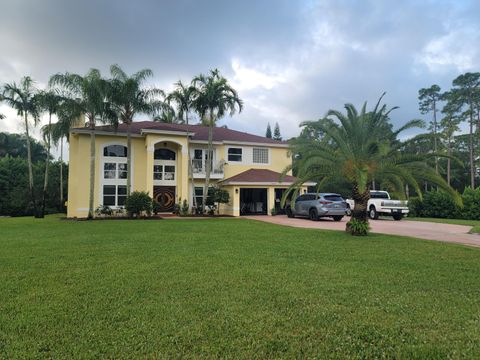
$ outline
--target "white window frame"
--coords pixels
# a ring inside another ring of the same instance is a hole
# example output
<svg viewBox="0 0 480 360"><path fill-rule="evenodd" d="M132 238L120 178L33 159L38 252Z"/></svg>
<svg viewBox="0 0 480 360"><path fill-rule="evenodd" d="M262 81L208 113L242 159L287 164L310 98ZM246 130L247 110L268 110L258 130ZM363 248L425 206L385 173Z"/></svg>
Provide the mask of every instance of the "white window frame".
<svg viewBox="0 0 480 360"><path fill-rule="evenodd" d="M174 186L176 185L177 177L177 171L176 160L154 160L154 167L157 166L161 166L162 168L162 180L157 180L154 176L153 181L154 185L161 186L163 185L168 186ZM165 167L167 166L173 166L174 168L174 179L172 180L166 180L165 177ZM152 169L152 176L156 175L155 174L154 169Z"/></svg>
<svg viewBox="0 0 480 360"><path fill-rule="evenodd" d="M237 146L228 146L226 150L226 159L227 163L238 163L236 164L244 163L244 159L245 150L243 147ZM241 150L241 154L231 154L232 155L236 156L240 156L240 160L230 160L229 156L230 154L230 148L231 149L239 149Z"/></svg>
<svg viewBox="0 0 480 360"><path fill-rule="evenodd" d="M202 157L201 161L202 167L202 171L199 173L205 173L206 171L206 157L208 149L209 148L203 147L196 147L191 149L191 159L192 161L201 160L199 159L195 159L195 151L201 151L202 153ZM212 160L211 158L212 164L212 173L216 163L216 150L214 147L212 150Z"/></svg>
<svg viewBox="0 0 480 360"><path fill-rule="evenodd" d="M104 186L109 186L107 185L115 186L115 205L107 205L110 207L115 209L125 206L123 205L118 205L118 186L127 186L127 178L123 179L118 179L118 164L127 164L127 157L120 157L104 156L104 148L108 146L114 145L127 146L126 142L120 141L103 143L100 149L101 156L101 160L99 166L100 167L98 172L100 177L99 203L103 205L104 201ZM108 179L104 177L104 171L106 163L115 163L115 179ZM134 161L133 146L131 152L131 171L132 175L134 174ZM131 177L131 182L130 186L133 187L133 180L134 176Z"/></svg>
<svg viewBox="0 0 480 360"><path fill-rule="evenodd" d="M252 164L259 165L269 165L270 163L270 152L268 148L262 147L253 147L252 150ZM255 159L255 152L256 150L265 151L266 153L266 157L267 161L265 162L256 162Z"/></svg>

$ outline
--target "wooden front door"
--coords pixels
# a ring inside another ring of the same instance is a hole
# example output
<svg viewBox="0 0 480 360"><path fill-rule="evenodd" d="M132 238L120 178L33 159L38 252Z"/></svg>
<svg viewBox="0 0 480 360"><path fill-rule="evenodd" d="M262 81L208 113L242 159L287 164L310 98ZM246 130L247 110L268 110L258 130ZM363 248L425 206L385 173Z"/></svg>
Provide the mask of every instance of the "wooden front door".
<svg viewBox="0 0 480 360"><path fill-rule="evenodd" d="M160 204L160 212L172 212L174 208L175 202L175 186L154 186L154 200Z"/></svg>

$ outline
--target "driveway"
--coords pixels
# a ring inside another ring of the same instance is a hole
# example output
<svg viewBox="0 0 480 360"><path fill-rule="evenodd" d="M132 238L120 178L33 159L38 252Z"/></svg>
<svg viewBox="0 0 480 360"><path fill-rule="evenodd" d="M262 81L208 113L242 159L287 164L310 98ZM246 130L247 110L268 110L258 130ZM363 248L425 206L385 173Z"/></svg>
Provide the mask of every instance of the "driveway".
<svg viewBox="0 0 480 360"><path fill-rule="evenodd" d="M405 220L399 221L395 221L388 219L370 220L371 232L378 233L414 237L423 239L432 240L455 243L472 246L480 247L480 234L469 234L471 227L467 226L435 223L418 221L409 221ZM347 216L341 222L335 222L329 219L325 219L317 221L313 221L301 218L289 218L286 216L246 216L246 218L257 220L274 224L290 226L294 227L344 231L346 223L349 219Z"/></svg>

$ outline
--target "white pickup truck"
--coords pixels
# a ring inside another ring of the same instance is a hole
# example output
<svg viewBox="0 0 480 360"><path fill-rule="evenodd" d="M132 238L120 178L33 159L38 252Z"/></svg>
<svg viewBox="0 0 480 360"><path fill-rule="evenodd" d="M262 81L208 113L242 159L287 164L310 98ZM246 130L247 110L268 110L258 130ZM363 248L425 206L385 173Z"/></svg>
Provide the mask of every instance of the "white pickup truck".
<svg viewBox="0 0 480 360"><path fill-rule="evenodd" d="M367 206L368 216L372 219L377 219L381 215L388 216L392 216L394 220L401 220L404 216L408 214L409 210L407 201L397 200L392 200L388 192L384 191L370 190L370 198ZM354 207L354 201L350 199L347 199L348 207L347 214L350 215Z"/></svg>

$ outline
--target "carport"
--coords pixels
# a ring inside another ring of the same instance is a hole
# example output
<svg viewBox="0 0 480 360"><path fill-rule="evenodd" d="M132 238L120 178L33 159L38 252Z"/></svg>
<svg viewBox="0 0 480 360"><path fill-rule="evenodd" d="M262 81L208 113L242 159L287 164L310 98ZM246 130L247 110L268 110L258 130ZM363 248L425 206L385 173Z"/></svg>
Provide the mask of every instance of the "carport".
<svg viewBox="0 0 480 360"><path fill-rule="evenodd" d="M282 177L280 173L266 169L250 169L248 170L219 182L220 185L230 193L230 203L221 207L222 213L235 216L252 215L271 215L274 208L276 212L281 211L280 200L285 190L298 179L290 175L286 175ZM307 187L313 183L307 183L301 190L302 192L306 191Z"/></svg>

